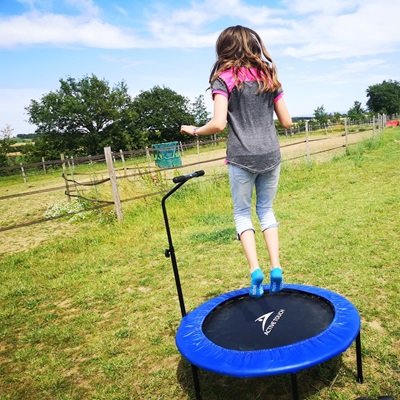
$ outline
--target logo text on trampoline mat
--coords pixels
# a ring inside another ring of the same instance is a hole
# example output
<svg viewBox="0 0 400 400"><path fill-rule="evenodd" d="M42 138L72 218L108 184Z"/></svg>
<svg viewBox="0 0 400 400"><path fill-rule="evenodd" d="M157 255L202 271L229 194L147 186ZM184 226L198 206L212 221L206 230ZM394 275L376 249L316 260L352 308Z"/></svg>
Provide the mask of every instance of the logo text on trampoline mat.
<svg viewBox="0 0 400 400"><path fill-rule="evenodd" d="M274 314L274 311L268 313L261 316L254 321L256 322L261 322L262 324L262 329L264 334L268 336L271 332L282 316L285 312L285 310L284 309L280 309L277 313L276 315L266 327L268 319Z"/></svg>

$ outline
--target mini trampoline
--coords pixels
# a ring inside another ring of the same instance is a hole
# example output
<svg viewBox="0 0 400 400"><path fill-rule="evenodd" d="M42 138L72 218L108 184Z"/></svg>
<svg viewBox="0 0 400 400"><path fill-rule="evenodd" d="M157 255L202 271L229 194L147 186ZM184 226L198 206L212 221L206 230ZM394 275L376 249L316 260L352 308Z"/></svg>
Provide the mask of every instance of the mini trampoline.
<svg viewBox="0 0 400 400"><path fill-rule="evenodd" d="M269 285L264 285L265 295L258 299L251 298L248 294L248 287L220 295L206 302L187 314L185 308L176 259L173 246L165 204L167 198L189 179L203 175L203 170L192 174L176 177L173 181L178 184L163 197L162 205L170 248L165 251L165 255L171 258L182 316L182 320L176 335L176 345L183 357L191 363L196 399L201 399L197 368L201 368L220 374L241 378L261 377L282 374L291 374L293 398L298 400L297 372L324 362L342 353L356 341L357 373L357 382L363 382L361 353L360 318L357 310L349 301L340 295L318 287L290 284L286 284L284 289L273 296L269 294Z"/></svg>

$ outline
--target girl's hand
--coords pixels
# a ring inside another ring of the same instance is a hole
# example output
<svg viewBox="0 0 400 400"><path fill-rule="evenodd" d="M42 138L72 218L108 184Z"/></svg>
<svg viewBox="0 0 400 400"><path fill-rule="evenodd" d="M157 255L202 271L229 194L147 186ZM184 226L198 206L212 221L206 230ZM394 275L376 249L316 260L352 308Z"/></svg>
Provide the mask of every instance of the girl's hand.
<svg viewBox="0 0 400 400"><path fill-rule="evenodd" d="M181 133L185 134L194 135L194 132L195 126L187 125L182 125L180 131Z"/></svg>

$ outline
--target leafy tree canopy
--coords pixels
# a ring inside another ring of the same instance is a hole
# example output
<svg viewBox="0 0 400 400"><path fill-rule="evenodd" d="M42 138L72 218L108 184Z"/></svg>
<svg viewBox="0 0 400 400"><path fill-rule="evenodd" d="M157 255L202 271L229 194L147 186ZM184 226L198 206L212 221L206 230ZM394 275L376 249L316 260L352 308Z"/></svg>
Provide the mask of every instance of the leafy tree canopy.
<svg viewBox="0 0 400 400"><path fill-rule="evenodd" d="M141 92L133 101L133 109L138 116L135 122L135 132L142 132L146 135L148 144L152 144L160 142L167 142L184 140L185 138L180 132L180 127L183 123L188 124L194 124L195 118L191 112L189 100L167 87L154 86L151 90Z"/></svg>
<svg viewBox="0 0 400 400"><path fill-rule="evenodd" d="M314 118L322 125L326 125L328 121L328 115L323 104L321 106L314 110Z"/></svg>
<svg viewBox="0 0 400 400"><path fill-rule="evenodd" d="M390 80L386 81L384 80L381 84L377 84L369 86L366 91L368 99L366 104L371 112L392 115L400 112L400 82Z"/></svg>
<svg viewBox="0 0 400 400"><path fill-rule="evenodd" d="M204 95L199 95L195 100L192 105L192 112L194 116L195 120L195 124L196 126L200 126L204 125L208 122L210 118L210 114L207 110L206 106L205 105Z"/></svg>
<svg viewBox="0 0 400 400"><path fill-rule="evenodd" d="M15 142L12 140L12 136L13 128L9 125L7 123L6 127L0 130L0 167L7 166L8 164L8 154L11 150L12 144Z"/></svg>
<svg viewBox="0 0 400 400"><path fill-rule="evenodd" d="M332 123L340 123L341 119L341 114L338 112L336 112L332 114L329 118Z"/></svg>
<svg viewBox="0 0 400 400"><path fill-rule="evenodd" d="M360 106L362 106L361 102L357 101L355 101L353 107L350 108L347 114L347 117L352 120L363 120L365 117L365 110Z"/></svg>
<svg viewBox="0 0 400 400"><path fill-rule="evenodd" d="M122 82L111 88L107 82L93 75L77 80L70 77L60 80L60 88L43 96L40 100L32 100L26 109L29 116L29 122L37 126L35 146L28 147L30 158L45 156L52 159L59 158L61 152L67 155L89 155L100 154L105 146L118 150L139 149L151 144L163 142L190 140L189 136L180 134L180 125L185 124L204 124L210 119L204 103L204 96L199 96L192 105L188 99L168 88L156 86L147 91L143 91L133 99L129 96L126 84Z"/></svg>
<svg viewBox="0 0 400 400"><path fill-rule="evenodd" d="M131 146L129 132L136 117L131 107L132 101L127 92L127 86L122 82L111 88L107 82L93 75L86 76L80 80L76 80L70 77L66 79L60 79L60 89L45 95L39 101L33 100L26 109L29 116L29 122L38 126L36 133L40 133L37 150L58 158L60 153L65 152L73 154L97 154L101 152L104 146L110 145L114 148L127 147Z"/></svg>

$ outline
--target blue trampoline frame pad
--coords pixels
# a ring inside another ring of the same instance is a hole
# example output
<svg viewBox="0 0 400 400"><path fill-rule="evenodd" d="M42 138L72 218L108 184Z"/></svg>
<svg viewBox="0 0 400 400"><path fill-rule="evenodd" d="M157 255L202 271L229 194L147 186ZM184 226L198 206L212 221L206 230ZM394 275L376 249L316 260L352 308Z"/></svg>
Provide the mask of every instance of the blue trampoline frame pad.
<svg viewBox="0 0 400 400"><path fill-rule="evenodd" d="M207 316L217 307L228 301L248 294L248 288L244 288L221 295L206 302L186 315L182 320L176 335L176 345L182 356L192 364L200 368L221 374L241 378L246 378L268 376L281 374L294 373L321 363L330 359L342 353L349 348L359 334L361 326L359 313L352 303L340 295L325 289L303 285L285 284L285 290L296 291L319 297L328 302L334 309L333 320L327 328L315 336L301 341L275 348L245 351L228 349L217 345L206 337L202 329L203 323ZM264 285L265 291L269 290L269 285ZM271 296L268 292L263 296Z"/></svg>

